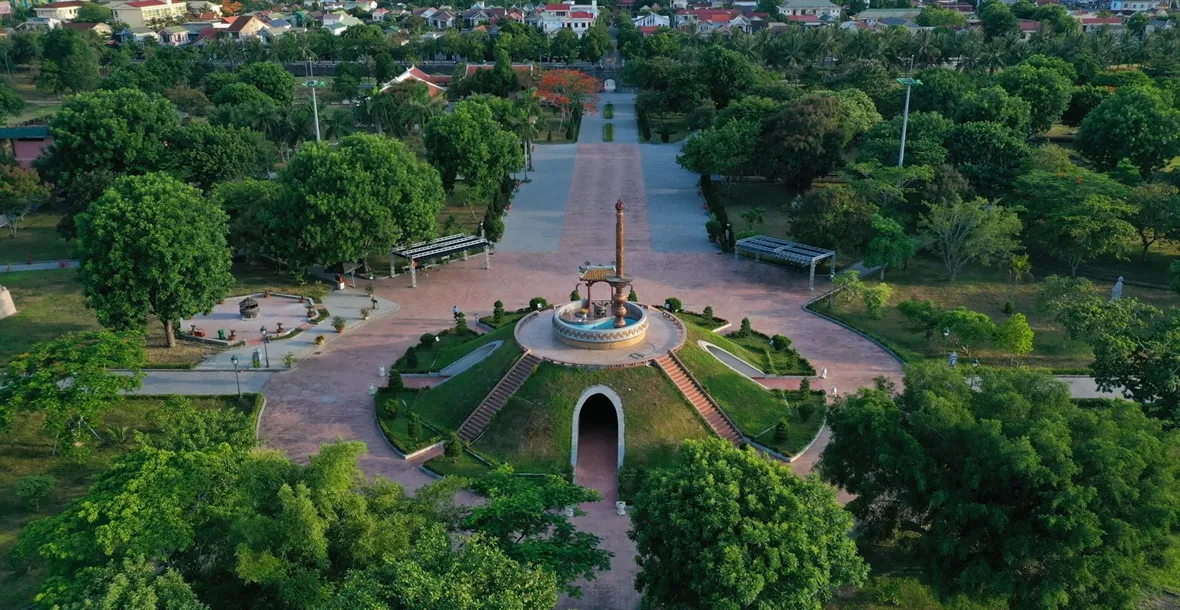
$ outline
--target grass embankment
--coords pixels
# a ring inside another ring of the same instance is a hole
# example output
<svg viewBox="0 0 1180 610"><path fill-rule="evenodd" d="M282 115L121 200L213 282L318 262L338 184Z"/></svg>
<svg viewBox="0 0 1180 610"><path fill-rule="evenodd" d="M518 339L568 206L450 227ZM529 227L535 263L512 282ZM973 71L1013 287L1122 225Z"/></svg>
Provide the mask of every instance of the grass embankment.
<svg viewBox="0 0 1180 610"><path fill-rule="evenodd" d="M672 462L677 448L684 439L705 439L713 434L667 377L653 366L611 370L572 368L543 362L495 417L482 437L474 444L473 449L492 459L509 462L520 472L566 473L569 469L572 441L573 413L581 394L592 385L606 385L621 397L624 412L625 460L628 465L665 466Z"/></svg>
<svg viewBox="0 0 1180 610"><path fill-rule="evenodd" d="M945 359L950 350L957 350L961 358L978 358L983 365L1010 366L1011 357L987 344L971 347L969 354L952 341L944 347L943 338L937 334L929 339L898 313L896 305L906 299L931 300L942 308L964 307L989 315L997 325L1005 322L1004 304L1012 301L1015 311L1025 314L1035 334L1033 352L1019 359L1023 365L1066 373L1084 373L1094 357L1087 343L1077 340L1069 340L1061 327L1036 312L1035 303L1039 282L1023 282L1014 289L1005 270L969 265L952 284L948 281L945 267L933 257L922 256L910 262L908 269L887 270L885 281L894 289L883 317L877 318L870 316L859 299L844 304L837 297L835 306L830 310L826 299L811 306L816 311L837 319L879 340L906 360ZM1180 298L1167 291L1143 288L1126 284L1123 295L1163 308L1180 305ZM1109 285L1096 284L1096 295L1109 297ZM866 283L879 282L877 273L866 279ZM1034 276L1045 276L1034 268Z"/></svg>
<svg viewBox="0 0 1180 610"><path fill-rule="evenodd" d="M719 335L688 324L688 338L677 354L685 365L746 435L754 437L773 427L780 419L786 418L789 430L789 439L780 445L782 451L794 453L802 449L814 436L822 422L822 409L817 408L815 413L806 421L800 420L794 406L781 396L767 389L730 368L698 345L696 341L701 340L720 345L717 341Z"/></svg>
<svg viewBox="0 0 1180 610"><path fill-rule="evenodd" d="M507 326L513 326L521 319L531 311L527 307L516 311L506 312L498 322L491 315L479 318L479 322L493 329L498 329Z"/></svg>
<svg viewBox="0 0 1180 610"><path fill-rule="evenodd" d="M509 325L481 335L471 330L460 333L453 328L445 330L437 335L437 341L432 341L427 344L420 343L414 347L418 360L417 366L409 366L405 354L394 363L394 370L405 373L421 373L438 371L456 362L477 349L494 341L512 339L513 327Z"/></svg>
<svg viewBox="0 0 1180 610"><path fill-rule="evenodd" d="M790 346L785 351L776 351L771 346L771 339L765 334L755 331L745 334L736 331L723 335L713 332L705 326L700 328L709 334L703 340L727 351L769 375L813 375L815 371L811 364Z"/></svg>
<svg viewBox="0 0 1180 610"><path fill-rule="evenodd" d="M603 125L603 142L613 142L614 138L614 127L613 123L607 123Z"/></svg>
<svg viewBox="0 0 1180 610"><path fill-rule="evenodd" d="M150 434L160 433L155 417L168 397L136 397L125 398L111 407L93 427L103 438L86 458L81 461L53 454L53 438L42 429L43 418L37 414L16 417L9 432L0 435L0 555L5 555L14 547L23 528L34 519L58 513L72 500L83 495L90 485L93 475L106 470L114 457L137 448L134 431ZM27 608L40 585L42 574L37 571L17 573L10 572L6 563L0 562L0 608ZM34 512L16 496L17 481L28 475L52 475L56 481L55 493ZM232 408L253 413L252 426L261 403L260 395L246 394L239 403L238 396L188 397L194 406L201 409Z"/></svg>
<svg viewBox="0 0 1180 610"><path fill-rule="evenodd" d="M721 328L729 324L728 320L715 317L707 319L701 314L694 312L683 311L675 314L680 319L703 329L711 331L718 328Z"/></svg>
<svg viewBox="0 0 1180 610"><path fill-rule="evenodd" d="M71 258L72 244L63 239L58 233L56 227L61 217L61 214L43 213L35 213L27 216L17 224L17 233L13 235L8 227L0 228L0 266L12 263L26 263L30 259L34 261L51 261Z"/></svg>

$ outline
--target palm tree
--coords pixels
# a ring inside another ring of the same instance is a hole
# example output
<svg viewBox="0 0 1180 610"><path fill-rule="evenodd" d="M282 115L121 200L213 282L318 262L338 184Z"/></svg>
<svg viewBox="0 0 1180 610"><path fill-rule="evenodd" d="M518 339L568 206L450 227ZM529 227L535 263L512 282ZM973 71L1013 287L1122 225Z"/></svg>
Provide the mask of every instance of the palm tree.
<svg viewBox="0 0 1180 610"><path fill-rule="evenodd" d="M1028 254L1022 255L1012 255L1009 261L1009 273L1012 280L1012 300L1015 300L1017 286L1020 281L1031 277L1031 264Z"/></svg>
<svg viewBox="0 0 1180 610"><path fill-rule="evenodd" d="M342 109L337 108L332 110L324 117L323 121L324 137L333 140L338 140L352 132L355 122L348 112Z"/></svg>
<svg viewBox="0 0 1180 610"><path fill-rule="evenodd" d="M941 55L941 51L938 47L934 36L932 32L928 30L918 30L911 39L910 54L919 65L930 66L936 63Z"/></svg>
<svg viewBox="0 0 1180 610"><path fill-rule="evenodd" d="M857 30L849 39L844 49L844 54L854 59L860 60L869 58L875 56L878 44L877 33L867 30Z"/></svg>

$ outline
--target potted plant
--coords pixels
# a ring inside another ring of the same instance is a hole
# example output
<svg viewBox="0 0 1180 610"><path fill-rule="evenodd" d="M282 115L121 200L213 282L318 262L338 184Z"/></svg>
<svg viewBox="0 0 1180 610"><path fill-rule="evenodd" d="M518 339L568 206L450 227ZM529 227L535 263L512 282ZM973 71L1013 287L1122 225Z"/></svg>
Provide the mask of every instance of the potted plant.
<svg viewBox="0 0 1180 610"><path fill-rule="evenodd" d="M334 316L332 320L332 325L337 333L342 333L346 325L346 321L344 317L340 316Z"/></svg>
<svg viewBox="0 0 1180 610"><path fill-rule="evenodd" d="M231 329L229 337L229 341L234 341L237 339L236 330Z"/></svg>
<svg viewBox="0 0 1180 610"><path fill-rule="evenodd" d="M359 310L363 320L368 320L371 314L371 308L366 307Z"/></svg>
<svg viewBox="0 0 1180 610"><path fill-rule="evenodd" d="M270 293L269 289L264 289L263 298L270 298Z"/></svg>
<svg viewBox="0 0 1180 610"><path fill-rule="evenodd" d="M308 303L306 306L307 316L310 319L314 319L317 317L317 313L316 309L312 303Z"/></svg>
<svg viewBox="0 0 1180 610"><path fill-rule="evenodd" d="M282 334L284 331L283 325L281 322L277 322L276 334Z"/></svg>

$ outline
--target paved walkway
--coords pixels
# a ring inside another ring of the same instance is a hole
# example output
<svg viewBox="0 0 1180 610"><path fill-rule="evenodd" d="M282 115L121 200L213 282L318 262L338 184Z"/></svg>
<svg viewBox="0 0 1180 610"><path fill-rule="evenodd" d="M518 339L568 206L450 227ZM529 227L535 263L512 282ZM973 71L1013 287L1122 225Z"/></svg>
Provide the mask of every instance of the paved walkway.
<svg viewBox="0 0 1180 610"><path fill-rule="evenodd" d="M6 263L0 264L0 273L11 272L36 271L49 270L64 268L77 268L80 261L64 259L59 261L47 261L35 262L31 264L21 263Z"/></svg>

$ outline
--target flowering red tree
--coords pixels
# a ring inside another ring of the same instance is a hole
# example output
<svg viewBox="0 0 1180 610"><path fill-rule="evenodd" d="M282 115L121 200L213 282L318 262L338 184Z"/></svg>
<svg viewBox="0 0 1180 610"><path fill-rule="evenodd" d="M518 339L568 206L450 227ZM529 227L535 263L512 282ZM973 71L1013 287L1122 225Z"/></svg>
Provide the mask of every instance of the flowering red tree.
<svg viewBox="0 0 1180 610"><path fill-rule="evenodd" d="M538 94L545 102L553 105L561 110L563 124L567 121L575 108L580 108L585 113L594 113L599 98L597 94L601 85L597 79L580 71L559 69L544 72L538 87Z"/></svg>

